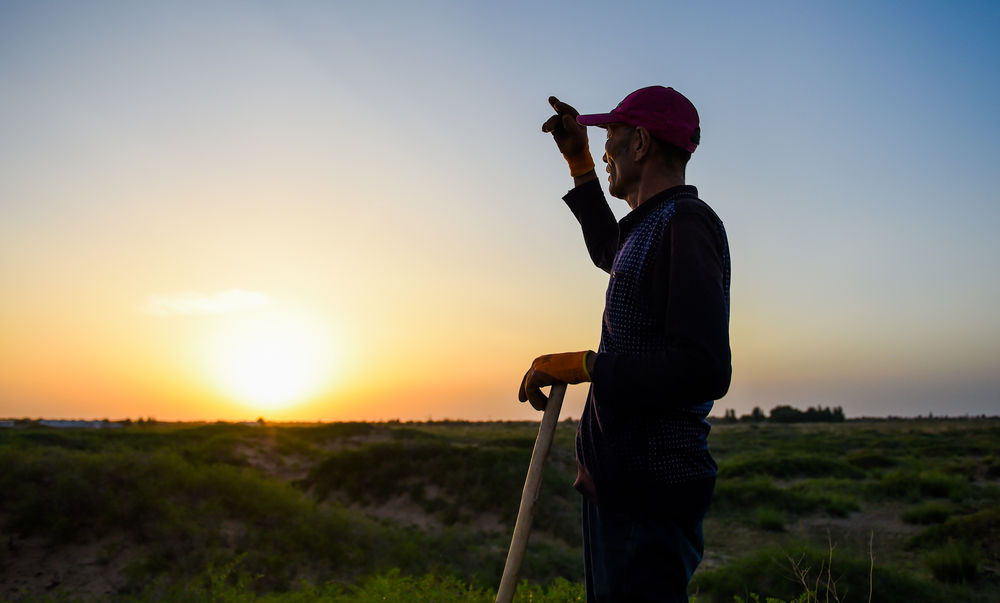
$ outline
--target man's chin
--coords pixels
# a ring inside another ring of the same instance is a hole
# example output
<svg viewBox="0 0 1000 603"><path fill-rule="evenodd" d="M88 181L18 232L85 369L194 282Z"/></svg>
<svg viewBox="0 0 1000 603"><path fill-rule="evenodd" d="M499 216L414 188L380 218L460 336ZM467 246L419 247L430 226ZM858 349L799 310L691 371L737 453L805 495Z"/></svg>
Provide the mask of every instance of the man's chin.
<svg viewBox="0 0 1000 603"><path fill-rule="evenodd" d="M609 192L613 197L621 199L625 199L623 192L617 187L615 182L612 177L609 176Z"/></svg>

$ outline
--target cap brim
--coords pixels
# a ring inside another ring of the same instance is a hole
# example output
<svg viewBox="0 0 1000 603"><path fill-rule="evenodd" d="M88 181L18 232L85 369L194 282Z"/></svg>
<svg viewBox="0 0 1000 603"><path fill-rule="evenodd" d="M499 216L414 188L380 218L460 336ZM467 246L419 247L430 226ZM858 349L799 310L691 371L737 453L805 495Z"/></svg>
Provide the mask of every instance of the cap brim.
<svg viewBox="0 0 1000 603"><path fill-rule="evenodd" d="M576 118L579 124L587 126L601 126L613 123L620 123L621 120L609 112L604 114L598 114L580 115Z"/></svg>

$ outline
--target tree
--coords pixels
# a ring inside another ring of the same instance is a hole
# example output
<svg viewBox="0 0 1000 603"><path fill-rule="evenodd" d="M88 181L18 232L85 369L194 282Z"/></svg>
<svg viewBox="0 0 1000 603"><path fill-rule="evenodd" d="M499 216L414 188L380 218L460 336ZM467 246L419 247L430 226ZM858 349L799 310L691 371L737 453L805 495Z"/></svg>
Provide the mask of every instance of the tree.
<svg viewBox="0 0 1000 603"><path fill-rule="evenodd" d="M804 416L803 412L795 408L787 405L780 405L771 409L769 417L771 421L781 423L791 423L811 420Z"/></svg>
<svg viewBox="0 0 1000 603"><path fill-rule="evenodd" d="M788 405L781 405L771 409L769 420L774 422L781 423L809 422L813 423L818 422L843 422L845 419L842 407L833 408L819 406L809 407L805 412Z"/></svg>

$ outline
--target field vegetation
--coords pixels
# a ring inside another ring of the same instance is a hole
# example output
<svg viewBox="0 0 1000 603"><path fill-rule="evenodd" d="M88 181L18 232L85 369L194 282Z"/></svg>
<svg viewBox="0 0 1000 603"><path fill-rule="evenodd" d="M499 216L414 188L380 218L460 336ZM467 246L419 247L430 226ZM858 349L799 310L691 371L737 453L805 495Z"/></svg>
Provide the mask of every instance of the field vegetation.
<svg viewBox="0 0 1000 603"><path fill-rule="evenodd" d="M166 424L145 421L114 430L75 430L27 427L0 430L0 599L33 601L120 600L315 601L492 601L502 569L538 424L517 422L341 423L312 425ZM764 600L799 601L996 601L1000 594L1000 420L937 420L819 422L815 423L727 422L715 426L709 441L721 468L713 505L705 524L707 551L690 590L698 603ZM574 422L561 422L547 469L518 601L583 601L578 495L572 490Z"/></svg>

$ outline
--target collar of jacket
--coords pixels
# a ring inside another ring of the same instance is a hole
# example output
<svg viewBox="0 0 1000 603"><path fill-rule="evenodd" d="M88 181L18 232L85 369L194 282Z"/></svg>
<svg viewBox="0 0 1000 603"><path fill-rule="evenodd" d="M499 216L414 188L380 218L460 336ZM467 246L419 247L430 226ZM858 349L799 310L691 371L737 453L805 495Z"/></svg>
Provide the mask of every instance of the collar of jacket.
<svg viewBox="0 0 1000 603"><path fill-rule="evenodd" d="M619 241L624 240L628 233L658 206L671 201L679 197L698 197L698 192L696 187L692 185L678 185L655 194L626 215L619 222Z"/></svg>

